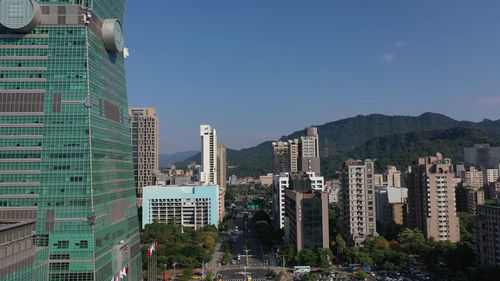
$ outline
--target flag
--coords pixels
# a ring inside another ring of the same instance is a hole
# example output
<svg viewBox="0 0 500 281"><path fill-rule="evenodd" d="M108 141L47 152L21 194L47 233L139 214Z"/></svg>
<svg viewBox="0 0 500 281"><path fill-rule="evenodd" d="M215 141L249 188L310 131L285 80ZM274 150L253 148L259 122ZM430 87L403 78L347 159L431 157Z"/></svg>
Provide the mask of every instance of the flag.
<svg viewBox="0 0 500 281"><path fill-rule="evenodd" d="M130 270L129 272L129 267L127 265L126 270L126 274L129 274Z"/></svg>

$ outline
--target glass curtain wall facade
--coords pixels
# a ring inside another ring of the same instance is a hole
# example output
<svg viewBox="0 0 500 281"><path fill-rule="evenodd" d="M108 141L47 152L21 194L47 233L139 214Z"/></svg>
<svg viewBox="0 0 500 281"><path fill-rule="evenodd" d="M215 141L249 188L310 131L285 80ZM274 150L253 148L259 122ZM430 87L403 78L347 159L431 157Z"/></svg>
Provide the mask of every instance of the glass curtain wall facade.
<svg viewBox="0 0 500 281"><path fill-rule="evenodd" d="M40 20L35 28L27 32L19 32L0 24L0 219L6 223L23 219L23 210L30 214L36 211L35 259L18 265L14 270L0 271L0 280L108 281L121 272L127 273L123 280L142 280L139 233L131 149L123 52L109 51L105 44L102 27L105 19L116 19L122 23L126 0L38 0ZM8 12L15 13L15 5L10 5ZM120 39L115 35L115 43L120 44Z"/></svg>

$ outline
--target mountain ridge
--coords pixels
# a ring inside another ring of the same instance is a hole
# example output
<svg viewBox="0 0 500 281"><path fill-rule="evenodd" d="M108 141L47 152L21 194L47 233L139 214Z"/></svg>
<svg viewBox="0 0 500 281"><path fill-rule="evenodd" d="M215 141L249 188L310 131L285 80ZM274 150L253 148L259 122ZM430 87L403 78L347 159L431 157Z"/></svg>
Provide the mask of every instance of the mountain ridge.
<svg viewBox="0 0 500 281"><path fill-rule="evenodd" d="M492 137L492 140L500 139L500 120L493 120L485 119L479 122L465 121L458 121L440 113L427 112L416 116L406 116L398 115L394 116L379 114L359 115L326 123L321 125L317 125L320 142L320 153L322 160L322 173L330 177L333 171L332 158L341 163L342 158L346 157L368 141L380 137L422 131L444 130L457 127L477 129ZM241 176L258 176L272 171L272 141L266 141L252 147L239 150L227 149L227 156L228 166L234 166L234 168L228 169L227 174ZM176 163L180 168L191 162L199 162L201 157L199 153L181 162ZM279 140L287 140L303 136L303 130L298 130L286 136L282 136ZM474 131L465 131L471 135ZM480 135L475 130L474 135Z"/></svg>

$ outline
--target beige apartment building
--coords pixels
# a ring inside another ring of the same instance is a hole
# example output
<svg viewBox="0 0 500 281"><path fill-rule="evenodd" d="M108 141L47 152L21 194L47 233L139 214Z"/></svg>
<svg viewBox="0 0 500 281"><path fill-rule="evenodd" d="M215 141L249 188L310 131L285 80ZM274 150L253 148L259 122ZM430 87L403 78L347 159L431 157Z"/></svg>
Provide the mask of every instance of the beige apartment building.
<svg viewBox="0 0 500 281"><path fill-rule="evenodd" d="M460 241L459 222L456 212L456 202L453 166L450 158L445 158L439 152L434 156L430 156L418 159L418 164L413 166L408 176L409 226L413 228L419 228L428 240L431 236L437 241L445 241L456 242Z"/></svg>
<svg viewBox="0 0 500 281"><path fill-rule="evenodd" d="M483 187L483 172L478 170L473 166L472 166L467 170L462 171L462 182L464 186L474 187L479 188Z"/></svg>
<svg viewBox="0 0 500 281"><path fill-rule="evenodd" d="M224 200L226 191L226 184L227 178L226 174L227 166L226 148L222 145L217 145L217 171L219 174L217 178L217 183L219 187L219 221L222 221L225 215L225 204Z"/></svg>
<svg viewBox="0 0 500 281"><path fill-rule="evenodd" d="M342 208L342 231L346 237L350 239L349 243L359 247L367 237L372 237L376 235L376 213L375 194L374 171L374 162L368 159L364 161L359 160L349 159L344 162L340 174L340 200Z"/></svg>
<svg viewBox="0 0 500 281"><path fill-rule="evenodd" d="M155 180L154 173L159 170L159 150L158 146L159 136L159 120L155 112L155 108L151 107L130 107L129 110L132 148L133 158L134 172L136 188L136 193L138 206L142 206L142 188L146 186L150 186L155 184Z"/></svg>

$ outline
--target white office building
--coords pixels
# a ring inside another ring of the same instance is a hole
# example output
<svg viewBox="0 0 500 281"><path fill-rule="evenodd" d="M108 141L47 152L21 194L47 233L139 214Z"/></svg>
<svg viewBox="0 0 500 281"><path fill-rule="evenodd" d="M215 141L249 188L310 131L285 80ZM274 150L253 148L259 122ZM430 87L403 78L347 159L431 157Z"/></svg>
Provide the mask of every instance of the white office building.
<svg viewBox="0 0 500 281"><path fill-rule="evenodd" d="M218 176L217 165L217 139L216 130L209 125L200 125L200 132L202 149L201 154L201 164L200 181L202 185L216 185Z"/></svg>

